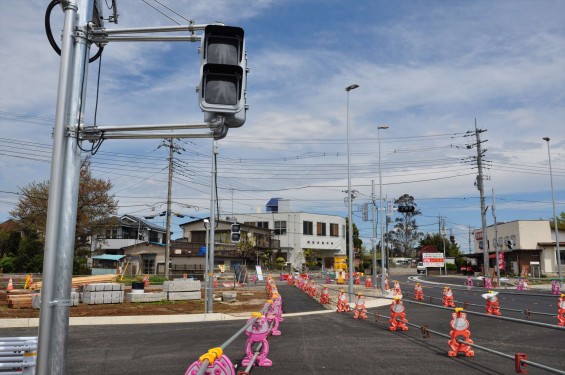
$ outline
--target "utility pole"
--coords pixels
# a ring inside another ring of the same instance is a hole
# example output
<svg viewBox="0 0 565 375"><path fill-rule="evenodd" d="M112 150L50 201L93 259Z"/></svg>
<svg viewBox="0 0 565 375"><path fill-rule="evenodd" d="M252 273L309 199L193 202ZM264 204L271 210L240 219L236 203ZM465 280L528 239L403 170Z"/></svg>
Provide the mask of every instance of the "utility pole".
<svg viewBox="0 0 565 375"><path fill-rule="evenodd" d="M169 154L168 177L168 187L167 200L166 223L166 237L165 260L165 279L169 281L170 273L170 252L171 230L171 215L172 193L173 162L174 139L170 137L169 142Z"/></svg>
<svg viewBox="0 0 565 375"><path fill-rule="evenodd" d="M471 225L469 225L468 228L468 249L469 249L468 253L471 254L472 250L472 232Z"/></svg>
<svg viewBox="0 0 565 375"><path fill-rule="evenodd" d="M444 258L444 275L447 275L446 256L445 236L445 224L444 220L442 220L441 216L439 216L440 234L442 241L443 252Z"/></svg>
<svg viewBox="0 0 565 375"><path fill-rule="evenodd" d="M165 252L165 279L169 280L170 274L170 248L171 236L172 198L172 187L174 159L174 153L179 153L184 150L183 148L174 144L174 138L169 138L168 141L162 143L159 147L169 147L168 168L168 189L166 207L167 205L166 214L166 236L165 245L166 243Z"/></svg>
<svg viewBox="0 0 565 375"><path fill-rule="evenodd" d="M476 185L480 195L480 204L481 214L482 232L483 254L483 260L484 264L483 269L483 276L487 277L489 268L488 247L488 240L486 230L486 212L488 208L485 203L484 185L483 168L483 162L482 158L487 149L482 150L481 144L487 140L481 142L480 133L487 131L479 128L478 130L476 119L475 120L475 128L474 132L468 132L468 135L474 134L476 138L476 143L467 145L468 150L477 147L477 154L476 161L478 170L478 174L476 180Z"/></svg>
<svg viewBox="0 0 565 375"><path fill-rule="evenodd" d="M495 267L497 275L497 283L500 283L500 270L499 249L498 237L497 224L496 214L495 201L495 196L494 189L492 189L492 213L494 221L494 231L495 231L493 243L495 248L495 256L496 260L495 263Z"/></svg>
<svg viewBox="0 0 565 375"><path fill-rule="evenodd" d="M210 246L207 254L209 267L208 274L208 283L207 298L208 306L207 313L213 313L213 286L214 264L215 233L216 223L216 161L218 149L215 139L212 143L212 155L211 178L211 189L210 212L210 236L209 240Z"/></svg>

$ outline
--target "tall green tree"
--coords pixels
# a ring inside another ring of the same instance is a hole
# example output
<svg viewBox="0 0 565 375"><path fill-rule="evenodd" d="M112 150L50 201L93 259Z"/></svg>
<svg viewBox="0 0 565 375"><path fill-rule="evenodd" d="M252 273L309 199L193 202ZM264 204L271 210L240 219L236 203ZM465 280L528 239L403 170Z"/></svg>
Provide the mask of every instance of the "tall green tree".
<svg viewBox="0 0 565 375"><path fill-rule="evenodd" d="M75 262L74 273L84 272L84 269L76 269L79 265L84 264L84 260L90 249L89 243L90 237L96 233L96 229L110 221L113 215L117 213L118 202L110 192L113 184L109 181L93 177L90 168L90 158L82 159L81 165L76 227L74 244ZM20 198L14 210L10 212L11 216L19 221L25 229L26 233L38 233L39 248L44 249L43 235L46 227L49 189L49 181L42 182L32 182L27 186L20 189Z"/></svg>
<svg viewBox="0 0 565 375"><path fill-rule="evenodd" d="M392 244L393 250L396 254L408 257L415 257L415 246L423 236L423 233L419 232L416 217L422 213L417 207L414 197L408 194L404 194L394 201L395 206L400 207L414 207L413 211L398 212L399 216L395 218L394 229L388 233L388 237Z"/></svg>

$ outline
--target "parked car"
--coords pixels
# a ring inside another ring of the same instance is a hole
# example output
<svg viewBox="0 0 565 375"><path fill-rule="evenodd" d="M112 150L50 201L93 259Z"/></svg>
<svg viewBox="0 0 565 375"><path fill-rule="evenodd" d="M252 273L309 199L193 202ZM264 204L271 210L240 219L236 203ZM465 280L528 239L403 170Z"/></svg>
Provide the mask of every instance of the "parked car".
<svg viewBox="0 0 565 375"><path fill-rule="evenodd" d="M426 272L426 267L424 267L423 262L418 262L416 267L418 275L419 274L425 274Z"/></svg>

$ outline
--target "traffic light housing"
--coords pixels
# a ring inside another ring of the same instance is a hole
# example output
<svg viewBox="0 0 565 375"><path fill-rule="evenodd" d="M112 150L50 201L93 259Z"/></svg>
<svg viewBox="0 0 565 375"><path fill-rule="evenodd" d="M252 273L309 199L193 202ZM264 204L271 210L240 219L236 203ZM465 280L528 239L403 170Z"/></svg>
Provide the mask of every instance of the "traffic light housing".
<svg viewBox="0 0 565 375"><path fill-rule="evenodd" d="M403 205L405 206L398 206L398 212L405 213L410 213L415 211L415 206L407 205Z"/></svg>
<svg viewBox="0 0 565 375"><path fill-rule="evenodd" d="M223 116L227 127L241 127L245 121L246 103L246 90L247 58L245 49L244 30L239 27L216 25L206 25L202 40L201 51L201 80L199 88L199 104L204 113L205 122L213 121L218 115Z"/></svg>
<svg viewBox="0 0 565 375"><path fill-rule="evenodd" d="M236 223L235 223L231 225L231 236L230 234L231 241L232 243L236 243L240 242L241 236L240 228L240 224Z"/></svg>

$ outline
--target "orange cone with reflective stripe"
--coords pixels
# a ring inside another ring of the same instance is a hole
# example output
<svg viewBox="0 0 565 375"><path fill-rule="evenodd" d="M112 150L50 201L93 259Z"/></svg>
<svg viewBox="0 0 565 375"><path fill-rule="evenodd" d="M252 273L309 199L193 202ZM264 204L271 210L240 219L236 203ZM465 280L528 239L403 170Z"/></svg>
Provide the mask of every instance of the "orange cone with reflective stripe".
<svg viewBox="0 0 565 375"><path fill-rule="evenodd" d="M7 284L7 289L5 290L10 291L14 289L12 279L11 277L9 280L8 286Z"/></svg>

